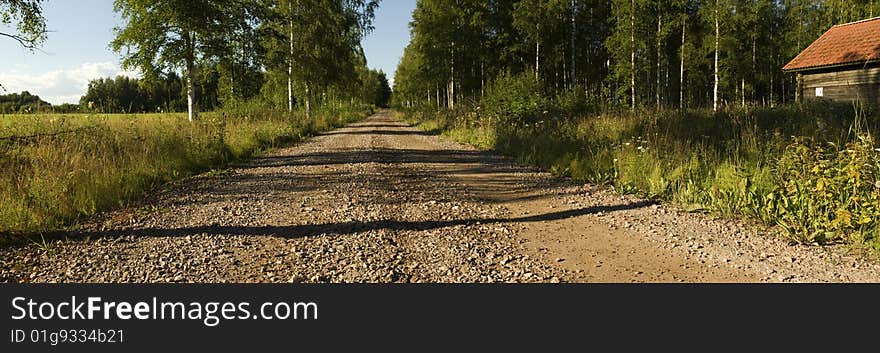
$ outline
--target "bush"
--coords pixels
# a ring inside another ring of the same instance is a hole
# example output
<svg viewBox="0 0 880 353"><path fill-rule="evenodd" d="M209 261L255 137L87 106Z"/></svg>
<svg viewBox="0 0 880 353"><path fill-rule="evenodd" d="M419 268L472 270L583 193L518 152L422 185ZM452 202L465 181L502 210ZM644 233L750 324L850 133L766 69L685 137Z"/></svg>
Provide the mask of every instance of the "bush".
<svg viewBox="0 0 880 353"><path fill-rule="evenodd" d="M864 136L842 147L833 143L817 143L809 139L799 139L787 147L778 165L779 186L775 200L778 216L778 223L792 239L801 242L853 241L859 243L871 243L880 251L878 232L880 212L880 155L871 137Z"/></svg>
<svg viewBox="0 0 880 353"><path fill-rule="evenodd" d="M533 76L527 72L515 75L502 75L489 85L485 95L481 100L481 104L486 114L490 115L502 126L526 126L543 121L551 106L551 100L544 96L540 82L536 81Z"/></svg>

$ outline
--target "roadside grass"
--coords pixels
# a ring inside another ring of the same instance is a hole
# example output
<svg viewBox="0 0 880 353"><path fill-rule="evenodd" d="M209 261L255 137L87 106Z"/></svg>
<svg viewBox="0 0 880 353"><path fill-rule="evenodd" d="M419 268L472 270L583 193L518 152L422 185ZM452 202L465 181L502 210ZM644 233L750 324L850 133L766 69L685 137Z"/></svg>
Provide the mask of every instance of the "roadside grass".
<svg viewBox="0 0 880 353"><path fill-rule="evenodd" d="M750 217L780 228L783 236L794 242L814 244L845 243L880 252L880 150L870 131L878 129L877 115L864 107L823 102L812 104L733 108L714 113L708 110L648 110L632 111L592 106L581 96L582 102L572 104L570 96L547 98L536 103L521 104L519 96L541 94L533 91L512 93L507 87L523 86L501 82L489 90L482 102L455 110L409 109L399 113L412 124L455 140L514 157L523 163L539 166L556 175L613 187L618 192L676 203L693 210L710 210L729 217ZM502 94L505 103L492 105ZM536 98L530 97L523 102L533 102Z"/></svg>
<svg viewBox="0 0 880 353"><path fill-rule="evenodd" d="M37 234L49 232L73 225L81 218L102 211L123 206L142 197L170 181L208 171L216 175L226 173L227 166L232 162L258 155L268 150L300 141L310 136L363 118L373 111L371 107L363 106L347 109L315 110L309 121L300 112L291 116L287 113L246 107L230 110L202 114L197 122L189 123L183 114L69 115L0 115L0 234ZM46 242L38 240L34 243L40 245Z"/></svg>

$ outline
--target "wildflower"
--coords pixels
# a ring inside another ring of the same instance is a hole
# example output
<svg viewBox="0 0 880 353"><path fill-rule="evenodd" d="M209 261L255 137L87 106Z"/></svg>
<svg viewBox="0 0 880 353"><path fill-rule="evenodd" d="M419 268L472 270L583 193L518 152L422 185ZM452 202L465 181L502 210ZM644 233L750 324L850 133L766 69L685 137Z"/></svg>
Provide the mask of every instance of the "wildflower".
<svg viewBox="0 0 880 353"><path fill-rule="evenodd" d="M880 180L879 180L877 181L876 181L874 185L876 189L877 188L880 189Z"/></svg>

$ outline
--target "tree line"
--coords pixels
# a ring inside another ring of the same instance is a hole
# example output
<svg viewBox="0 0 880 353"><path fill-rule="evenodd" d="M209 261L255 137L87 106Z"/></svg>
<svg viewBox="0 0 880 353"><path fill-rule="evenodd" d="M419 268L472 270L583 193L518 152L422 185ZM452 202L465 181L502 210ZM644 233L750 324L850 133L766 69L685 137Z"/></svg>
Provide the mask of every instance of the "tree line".
<svg viewBox="0 0 880 353"><path fill-rule="evenodd" d="M195 120L199 111L198 84L206 81L205 75L215 75L217 101L232 101L261 95L270 103L293 110L298 97L308 117L314 102L343 102L363 98L364 79L372 78L360 45L361 40L372 28L372 20L379 0L115 0L115 10L122 15L124 25L118 29L110 46L123 54L123 67L140 69L148 83L170 70L181 71L189 120ZM199 70L210 66L212 70Z"/></svg>
<svg viewBox="0 0 880 353"><path fill-rule="evenodd" d="M418 0L411 24L411 38L397 69L394 88L396 104L409 106L424 105L453 108L460 102L481 97L488 82L502 75L530 73L550 92L578 89L591 97L622 106L637 107L711 107L715 109L725 105L770 105L792 101L795 95L795 78L782 72L781 67L833 25L880 16L880 1L872 0L497 0Z"/></svg>

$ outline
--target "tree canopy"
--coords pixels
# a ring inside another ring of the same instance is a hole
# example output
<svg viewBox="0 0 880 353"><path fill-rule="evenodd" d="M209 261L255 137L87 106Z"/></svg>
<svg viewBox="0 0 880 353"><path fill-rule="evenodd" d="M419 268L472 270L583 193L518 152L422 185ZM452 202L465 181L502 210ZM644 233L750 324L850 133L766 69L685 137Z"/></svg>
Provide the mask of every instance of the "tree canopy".
<svg viewBox="0 0 880 353"><path fill-rule="evenodd" d="M42 6L43 0L0 0L0 24L7 26L14 26L17 31L16 33L9 33L0 31L0 37L6 37L17 41L24 47L30 49L36 49L46 38L47 29L45 19L43 15Z"/></svg>

